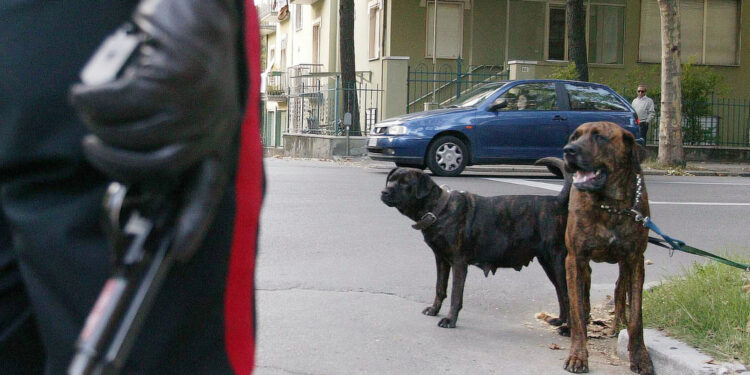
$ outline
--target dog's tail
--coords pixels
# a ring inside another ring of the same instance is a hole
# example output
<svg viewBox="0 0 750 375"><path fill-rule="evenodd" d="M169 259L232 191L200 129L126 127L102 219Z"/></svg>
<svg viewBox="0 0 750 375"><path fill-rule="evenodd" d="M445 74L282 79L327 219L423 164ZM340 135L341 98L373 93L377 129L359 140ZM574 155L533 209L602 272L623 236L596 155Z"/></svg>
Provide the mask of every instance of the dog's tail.
<svg viewBox="0 0 750 375"><path fill-rule="evenodd" d="M561 158L553 157L546 157L537 160L534 164L547 167L549 171L559 177L563 177L565 181L562 189L558 197L561 202L567 206L567 205L572 184L572 177L565 167L564 162Z"/></svg>

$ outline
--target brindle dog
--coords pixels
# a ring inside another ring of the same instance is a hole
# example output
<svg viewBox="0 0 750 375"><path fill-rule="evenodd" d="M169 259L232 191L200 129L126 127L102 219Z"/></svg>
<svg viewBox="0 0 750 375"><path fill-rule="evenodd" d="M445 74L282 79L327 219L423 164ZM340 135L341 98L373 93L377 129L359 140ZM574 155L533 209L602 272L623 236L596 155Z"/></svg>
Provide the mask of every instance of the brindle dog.
<svg viewBox="0 0 750 375"><path fill-rule="evenodd" d="M586 346L586 323L590 310L589 300L590 276L589 261L619 263L619 275L615 290L615 319L613 331L617 331L620 322L626 323L629 336L630 369L640 374L653 374L653 365L644 343L641 306L644 277L644 253L648 240L648 229L638 220L649 215L648 199L640 166L641 147L636 143L632 134L614 123L605 122L583 123L571 136L569 142L564 148L564 159L568 172L574 172L566 234L566 244L569 251L566 261L567 279L570 301L570 316L571 342L570 353L563 366L570 372L579 373L588 371L588 352ZM625 315L626 296L629 303L628 322Z"/></svg>
<svg viewBox="0 0 750 375"><path fill-rule="evenodd" d="M386 205L397 208L401 213L417 222L413 227L422 231L425 240L434 252L437 268L436 295L432 305L423 310L423 314L433 316L437 315L447 294L447 286L450 270L453 275L450 311L447 316L439 321L438 326L445 328L454 328L462 306L464 286L468 265L475 265L484 271L485 277L490 272L495 273L498 268L513 268L519 271L536 257L556 289L560 312L559 318L549 321L553 325L558 326L568 321L568 304L564 262L567 252L564 242L564 233L568 214L567 209L571 180L569 175L559 196L524 195L485 197L461 191L449 191L438 186L431 177L419 170L408 168L395 168L388 176L386 186L381 195L381 199ZM561 159L555 158L540 159L539 164L554 165L560 170L565 170Z"/></svg>

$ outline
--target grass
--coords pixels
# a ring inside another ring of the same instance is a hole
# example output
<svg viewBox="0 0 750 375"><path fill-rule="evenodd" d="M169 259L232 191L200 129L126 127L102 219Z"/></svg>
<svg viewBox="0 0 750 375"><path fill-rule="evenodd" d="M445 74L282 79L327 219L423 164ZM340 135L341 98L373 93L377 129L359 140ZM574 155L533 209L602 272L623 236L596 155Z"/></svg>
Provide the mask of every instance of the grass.
<svg viewBox="0 0 750 375"><path fill-rule="evenodd" d="M747 286L750 282L750 273L715 262L709 262L704 265L696 263L681 274L672 277L643 295L643 313L645 325L666 331L670 336L694 346L703 352L719 360L735 360L750 366L750 290ZM747 260L734 260L748 264Z"/></svg>

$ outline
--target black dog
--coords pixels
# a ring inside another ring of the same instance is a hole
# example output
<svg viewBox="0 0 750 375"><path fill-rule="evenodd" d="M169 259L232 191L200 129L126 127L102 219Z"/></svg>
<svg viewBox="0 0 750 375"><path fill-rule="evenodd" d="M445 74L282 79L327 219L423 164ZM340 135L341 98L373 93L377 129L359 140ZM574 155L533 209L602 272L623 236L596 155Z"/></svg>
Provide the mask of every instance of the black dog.
<svg viewBox="0 0 750 375"><path fill-rule="evenodd" d="M553 325L558 326L568 321L569 305L565 269L565 259L567 252L565 245L565 234L568 212L568 199L571 183L570 177L566 175L564 186L559 196L526 195L484 197L465 192L445 190L436 184L431 177L420 170L408 168L396 168L389 173L386 186L381 195L381 199L386 205L397 208L401 213L417 222L413 227L422 231L425 240L435 254L437 266L436 296L433 305L424 309L423 314L434 316L438 313L446 296L449 271L452 267L453 281L450 312L447 317L440 320L438 326L446 328L454 328L462 306L464 286L468 265L474 265L482 269L486 276L500 268L513 268L519 271L536 257L556 289L560 312L559 318L548 322ZM538 164L553 165L559 170L564 171L562 160L555 158L539 159Z"/></svg>

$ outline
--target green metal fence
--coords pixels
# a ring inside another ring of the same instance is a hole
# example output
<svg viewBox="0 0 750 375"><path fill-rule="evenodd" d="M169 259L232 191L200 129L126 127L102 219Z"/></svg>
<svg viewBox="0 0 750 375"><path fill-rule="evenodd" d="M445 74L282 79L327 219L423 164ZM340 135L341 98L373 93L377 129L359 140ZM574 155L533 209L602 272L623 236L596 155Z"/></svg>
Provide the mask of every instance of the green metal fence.
<svg viewBox="0 0 750 375"><path fill-rule="evenodd" d="M339 74L330 76L318 77L309 85L303 84L289 93L289 133L306 134L335 135L346 135L347 131L343 122L344 114L353 111L356 106L358 113L358 124L353 124L349 131L349 135L357 136L366 135L374 124L381 120L382 94L383 90L377 85L373 85L363 82L357 82L355 89L341 88L341 80ZM353 92L355 95L345 95L345 92ZM356 105L353 101L356 95ZM348 97L351 103L347 102Z"/></svg>
<svg viewBox="0 0 750 375"><path fill-rule="evenodd" d="M408 72L407 113L415 112L424 110L425 103L431 103L439 106L461 98L465 94L484 83L507 80L510 73L501 66L491 65L463 66L461 58L454 62L436 65L421 63L414 67L410 66Z"/></svg>
<svg viewBox="0 0 750 375"><path fill-rule="evenodd" d="M750 99L728 98L722 98L712 95L708 100L698 101L683 101L682 105L683 109L682 121L683 129L683 145L690 146L746 147L750 147ZM650 126L647 137L647 144L658 145L658 139L660 108L659 98L654 98L656 117Z"/></svg>

